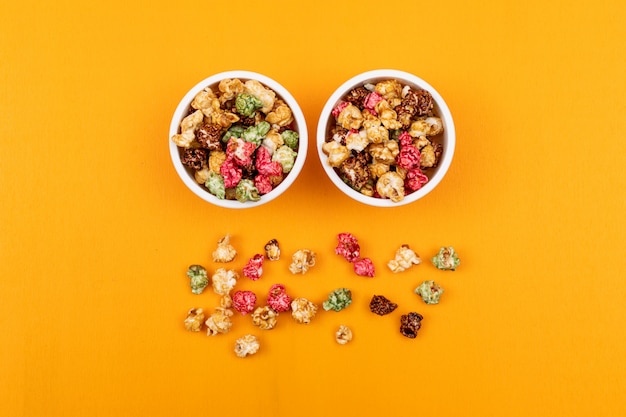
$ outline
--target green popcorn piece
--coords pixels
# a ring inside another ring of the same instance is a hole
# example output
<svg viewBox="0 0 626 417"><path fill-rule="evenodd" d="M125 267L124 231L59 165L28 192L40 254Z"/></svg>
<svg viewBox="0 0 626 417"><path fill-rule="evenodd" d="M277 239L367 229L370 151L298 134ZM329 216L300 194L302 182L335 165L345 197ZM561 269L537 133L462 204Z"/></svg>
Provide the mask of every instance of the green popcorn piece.
<svg viewBox="0 0 626 417"><path fill-rule="evenodd" d="M297 132L290 130L286 130L281 133L281 136L285 144L295 151L298 149L299 141L299 135Z"/></svg>
<svg viewBox="0 0 626 417"><path fill-rule="evenodd" d="M219 199L225 199L225 185L223 177L219 174L215 172L210 172L210 173L205 183L205 185L211 194L215 195Z"/></svg>
<svg viewBox="0 0 626 417"><path fill-rule="evenodd" d="M241 202L252 201L258 201L260 198L259 191L254 185L253 181L248 179L242 179L237 185L235 189L235 195L237 200Z"/></svg>
<svg viewBox="0 0 626 417"><path fill-rule="evenodd" d="M222 137L222 141L223 143L227 143L230 139L232 137L240 138L242 137L245 130L245 129L242 125L236 124L237 125L233 125L226 131Z"/></svg>
<svg viewBox="0 0 626 417"><path fill-rule="evenodd" d="M250 117L259 109L263 107L263 104L261 100L254 96L246 93L241 93L236 97L235 104L238 113L246 117Z"/></svg>
<svg viewBox="0 0 626 417"><path fill-rule="evenodd" d="M272 161L278 161L283 168L283 172L287 173L291 171L294 165L297 153L287 145L283 145L277 149L274 153L272 157Z"/></svg>
<svg viewBox="0 0 626 417"><path fill-rule="evenodd" d="M460 260L455 252L453 247L441 247L437 255L432 258L432 262L434 266L441 270L450 270L454 271L460 264Z"/></svg>
<svg viewBox="0 0 626 417"><path fill-rule="evenodd" d="M209 283L208 275L206 269L200 265L192 265L188 267L187 275L190 280L190 284L192 293L197 294L201 294L206 287Z"/></svg>
<svg viewBox="0 0 626 417"><path fill-rule="evenodd" d="M432 280L428 281L425 281L416 288L414 292L422 297L422 300L427 304L438 304L441 296L444 291L442 287L441 287Z"/></svg>
<svg viewBox="0 0 626 417"><path fill-rule="evenodd" d="M246 128L241 137L246 141L254 143L257 147L261 144L266 135L270 131L271 125L267 122L263 121L256 125Z"/></svg>
<svg viewBox="0 0 626 417"><path fill-rule="evenodd" d="M349 306L352 302L352 298L350 289L344 288L338 288L331 292L327 300L323 302L322 307L323 305L324 310L329 311L329 310L340 311L345 308Z"/></svg>

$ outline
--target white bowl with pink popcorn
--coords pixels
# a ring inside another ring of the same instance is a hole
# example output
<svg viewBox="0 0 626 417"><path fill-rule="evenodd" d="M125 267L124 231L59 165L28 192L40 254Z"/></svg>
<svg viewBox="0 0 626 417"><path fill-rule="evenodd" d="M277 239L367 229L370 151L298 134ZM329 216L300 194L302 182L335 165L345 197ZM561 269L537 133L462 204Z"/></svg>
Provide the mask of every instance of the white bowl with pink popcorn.
<svg viewBox="0 0 626 417"><path fill-rule="evenodd" d="M287 89L273 79L255 72L237 70L219 73L204 79L188 91L178 105L171 120L169 135L169 150L175 170L183 182L192 192L205 201L224 208L248 208L268 203L286 191L294 182L303 168L307 154L308 140L306 122L300 106Z"/></svg>
<svg viewBox="0 0 626 417"><path fill-rule="evenodd" d="M390 69L383 69L361 73L348 80L335 90L326 103L319 118L317 130L317 149L322 166L330 179L340 190L353 199L370 206L393 207L411 203L425 196L439 184L449 169L454 153L456 136L453 119L448 107L441 95L429 84L415 75L402 71Z"/></svg>

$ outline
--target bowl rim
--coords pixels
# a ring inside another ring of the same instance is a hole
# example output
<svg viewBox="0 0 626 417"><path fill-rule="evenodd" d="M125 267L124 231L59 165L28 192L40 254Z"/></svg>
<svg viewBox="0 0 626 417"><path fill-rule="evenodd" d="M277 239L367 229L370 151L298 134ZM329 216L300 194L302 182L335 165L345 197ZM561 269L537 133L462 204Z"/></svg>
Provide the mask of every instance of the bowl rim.
<svg viewBox="0 0 626 417"><path fill-rule="evenodd" d="M412 203L422 198L432 191L441 181L449 169L454 155L456 142L456 133L452 115L446 102L436 89L420 77L405 71L393 69L377 69L360 73L350 78L337 87L326 102L320 114L317 126L317 150L320 162L328 177L338 189L351 198L363 204L378 207L397 207ZM326 140L326 127L332 111L350 89L371 82L379 81L384 79L396 79L402 82L413 84L430 92L433 98L438 111L438 116L442 119L447 137L446 147L443 157L439 162L437 171L423 187L407 196L399 202L393 202L389 199L369 197L353 189L342 181L331 166L327 162L328 157L321 149Z"/></svg>
<svg viewBox="0 0 626 417"><path fill-rule="evenodd" d="M174 167L179 177L191 192L203 200L220 207L239 209L257 207L270 202L278 197L290 187L302 171L306 159L308 148L308 132L305 118L301 108L294 96L282 85L268 76L253 71L243 70L231 70L214 74L195 84L183 97L179 102L173 114L170 124L168 141L170 154ZM219 199L195 181L180 160L179 148L171 139L179 130L180 123L185 116L194 97L205 88L216 84L224 79L237 78L244 80L254 79L271 89L289 105L298 128L299 140L298 154L292 169L280 184L269 193L261 196L257 202L247 201L243 203L236 200Z"/></svg>

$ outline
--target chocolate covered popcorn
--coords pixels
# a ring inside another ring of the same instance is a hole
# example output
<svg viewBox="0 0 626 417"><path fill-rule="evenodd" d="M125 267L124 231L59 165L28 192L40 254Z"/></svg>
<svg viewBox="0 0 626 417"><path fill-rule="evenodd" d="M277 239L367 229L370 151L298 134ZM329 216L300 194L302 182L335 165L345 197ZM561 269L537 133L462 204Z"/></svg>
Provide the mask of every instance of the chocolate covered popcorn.
<svg viewBox="0 0 626 417"><path fill-rule="evenodd" d="M188 114L181 120L179 131L170 138L179 147L181 163L192 171L197 182L204 185L206 191L220 199L236 199L241 202L257 201L280 184L293 168L298 150L299 136L295 126L293 112L289 105L271 89L256 80L224 79L216 86L208 86L198 93L192 100Z"/></svg>
<svg viewBox="0 0 626 417"><path fill-rule="evenodd" d="M392 79L356 87L347 93L331 112L332 122L321 150L328 156L328 163L347 185L365 195L400 202L408 195L422 188L429 180L429 170L437 166L443 150L439 137L444 128L442 121L435 113L432 95L426 90L401 84L398 80Z"/></svg>

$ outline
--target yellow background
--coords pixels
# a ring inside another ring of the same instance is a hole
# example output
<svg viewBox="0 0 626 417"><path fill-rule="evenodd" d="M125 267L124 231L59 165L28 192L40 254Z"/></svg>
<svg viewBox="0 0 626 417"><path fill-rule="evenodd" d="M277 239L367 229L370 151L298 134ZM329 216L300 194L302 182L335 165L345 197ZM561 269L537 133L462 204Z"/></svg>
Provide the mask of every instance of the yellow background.
<svg viewBox="0 0 626 417"><path fill-rule="evenodd" d="M5 416L395 415L484 416L626 416L626 265L625 208L626 13L620 1L429 2L403 1L259 1L91 2L22 0L0 4L0 415ZM283 197L257 209L232 211L212 207L188 191L176 175L168 153L168 126L176 105L189 88L211 74L232 69L258 71L282 83L299 101L307 119L310 147L304 171ZM417 203L394 209L369 208L345 198L324 175L314 147L317 119L327 97L346 79L364 70L393 68L411 72L426 80L444 96L456 120L457 146L451 169L437 189ZM355 302L344 312L321 312L308 327L282 314L276 329L263 332L251 326L249 317L237 316L231 333L213 338L184 331L183 319L191 306L212 310L218 297L210 291L193 296L184 273L191 262L203 264L212 272L217 266L210 257L218 239L228 232L240 254L231 266L238 269L271 238L279 239L284 254L280 261L266 264L264 276L256 283L243 278L237 288L256 290L261 298L272 283L283 282L291 294L321 302L334 287L352 288ZM359 278L333 250L338 232L353 232L378 269L375 279ZM415 249L426 262L403 274L393 275L384 266L403 242ZM318 252L318 265L306 276L293 276L287 271L290 255L303 247ZM438 272L428 261L441 245L453 245L463 261L457 272ZM436 279L446 290L439 306L425 306L412 291L424 279ZM248 331L259 335L262 345L258 355L240 360L232 351L234 340ZM406 339L398 333L399 315L414 310L426 317L417 339ZM366 307L372 294L383 294L401 305L391 316L377 317ZM341 322L353 327L353 343L337 346L332 333Z"/></svg>

